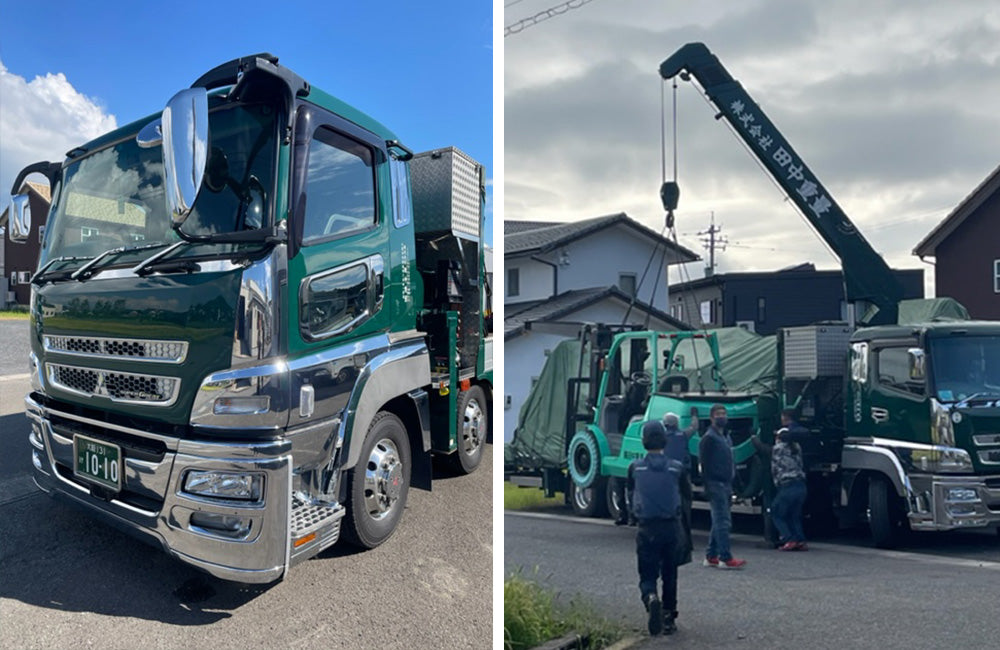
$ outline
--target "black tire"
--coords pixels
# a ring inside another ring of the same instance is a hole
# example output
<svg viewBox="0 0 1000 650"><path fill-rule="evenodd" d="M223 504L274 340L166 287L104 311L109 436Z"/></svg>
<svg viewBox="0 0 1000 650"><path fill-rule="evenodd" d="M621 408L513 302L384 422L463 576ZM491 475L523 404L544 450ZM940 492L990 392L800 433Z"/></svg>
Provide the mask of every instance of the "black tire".
<svg viewBox="0 0 1000 650"><path fill-rule="evenodd" d="M902 502L889 480L882 476L872 476L869 480L869 520L871 533L874 544L877 548L888 549L897 547L907 532L908 526Z"/></svg>
<svg viewBox="0 0 1000 650"><path fill-rule="evenodd" d="M582 488L578 487L574 482L570 481L570 493L569 498L574 514L583 517L607 517L607 504L605 494L607 480L603 478L597 478L590 487Z"/></svg>
<svg viewBox="0 0 1000 650"><path fill-rule="evenodd" d="M394 532L405 508L411 474L411 456L408 436L402 421L394 414L384 411L377 413L368 429L357 465L347 472L348 492L346 501L347 512L344 518L343 536L350 544L364 548L373 548L385 542Z"/></svg>
<svg viewBox="0 0 1000 650"><path fill-rule="evenodd" d="M616 521L620 519L626 507L624 500L625 486L624 487L625 480L619 477L610 477L607 481L605 492L606 496L606 508L610 518Z"/></svg>
<svg viewBox="0 0 1000 650"><path fill-rule="evenodd" d="M482 459L483 448L488 439L490 425L485 394L481 387L473 386L462 393L458 403L457 416L457 449L448 457L454 470L463 474L470 474L477 469Z"/></svg>

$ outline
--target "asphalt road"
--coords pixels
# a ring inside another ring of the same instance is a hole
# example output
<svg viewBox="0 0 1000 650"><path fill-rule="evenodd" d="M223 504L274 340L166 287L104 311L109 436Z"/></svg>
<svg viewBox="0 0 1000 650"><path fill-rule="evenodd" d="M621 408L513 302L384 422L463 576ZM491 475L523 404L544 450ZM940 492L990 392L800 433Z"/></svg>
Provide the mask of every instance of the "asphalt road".
<svg viewBox="0 0 1000 650"><path fill-rule="evenodd" d="M950 554L942 551L949 538L930 540L921 536L904 551L880 551L860 545L852 538L814 543L807 553L783 553L758 547L756 535L736 534L733 553L749 561L744 571L726 571L701 567L699 561L679 568L679 633L669 637L647 638L640 647L715 648L937 648L996 648L1000 625L996 604L997 585L1000 580L1000 547L994 534L950 536L955 546ZM645 614L639 601L634 550L634 529L616 528L607 520L582 520L554 514L504 513L505 570L533 577L557 590L562 600L581 595L609 619L620 621L639 635L645 635ZM695 530L696 556L704 551L707 533Z"/></svg>
<svg viewBox="0 0 1000 650"><path fill-rule="evenodd" d="M30 351L29 337L29 322L25 320L16 320L0 319L0 376L27 374L28 370L28 359Z"/></svg>
<svg viewBox="0 0 1000 650"><path fill-rule="evenodd" d="M224 582L203 574L40 493L31 482L27 421L21 413L21 397L28 388L26 379L0 379L0 565L0 648L265 648L486 648L491 646L492 612L492 447L487 447L481 468L471 476L436 479L433 492L411 490L403 519L393 538L375 550L359 553L338 545L292 570L284 581L268 586L250 586Z"/></svg>

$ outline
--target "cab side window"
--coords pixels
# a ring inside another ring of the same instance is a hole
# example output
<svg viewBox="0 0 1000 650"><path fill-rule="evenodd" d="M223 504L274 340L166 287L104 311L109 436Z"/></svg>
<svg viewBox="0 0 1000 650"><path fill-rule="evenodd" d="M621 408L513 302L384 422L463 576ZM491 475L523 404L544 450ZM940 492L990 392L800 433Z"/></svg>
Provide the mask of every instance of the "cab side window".
<svg viewBox="0 0 1000 650"><path fill-rule="evenodd" d="M302 243L306 246L367 229L375 225L377 211L375 185L374 152L369 147L329 129L319 128L309 146L305 193L306 199Z"/></svg>
<svg viewBox="0 0 1000 650"><path fill-rule="evenodd" d="M924 391L924 380L915 380L910 378L909 369L909 360L907 348L901 347L892 347L878 350L877 357L879 383L884 386L914 394L921 395Z"/></svg>

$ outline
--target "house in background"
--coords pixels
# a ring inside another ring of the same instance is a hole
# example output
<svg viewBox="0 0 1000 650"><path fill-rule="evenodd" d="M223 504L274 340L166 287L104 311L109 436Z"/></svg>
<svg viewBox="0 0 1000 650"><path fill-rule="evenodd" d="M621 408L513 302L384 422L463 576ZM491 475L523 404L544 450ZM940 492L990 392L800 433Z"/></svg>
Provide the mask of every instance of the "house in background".
<svg viewBox="0 0 1000 650"><path fill-rule="evenodd" d="M998 167L916 246L913 253L923 259L934 258L935 295L939 297L950 297L962 303L972 317L977 319L1000 320L1000 241L996 225L1000 220L1000 167Z"/></svg>
<svg viewBox="0 0 1000 650"><path fill-rule="evenodd" d="M27 180L22 186L19 193L28 195L31 214L31 232L25 243L16 243L10 240L9 207L0 217L0 226L5 229L3 241L3 277L6 281L7 286L0 289L6 289L0 296L0 303L27 305L30 300L30 288L29 279L36 269L43 235L50 205L50 191L48 186Z"/></svg>
<svg viewBox="0 0 1000 650"><path fill-rule="evenodd" d="M847 321L843 273L839 270L816 270L812 262L774 272L739 272L718 274L670 286L670 315L694 328L739 326L762 335L774 334L778 328L803 325L824 321ZM923 270L894 270L904 292L904 299L923 298Z"/></svg>
<svg viewBox="0 0 1000 650"><path fill-rule="evenodd" d="M668 295L667 270L668 265L698 261L698 256L621 213L570 223L504 221L504 441L512 439L520 410L535 378L539 376L547 354L559 341L575 336L581 323L632 323L659 330L688 329L685 325L667 314ZM648 263L649 270L642 281Z"/></svg>

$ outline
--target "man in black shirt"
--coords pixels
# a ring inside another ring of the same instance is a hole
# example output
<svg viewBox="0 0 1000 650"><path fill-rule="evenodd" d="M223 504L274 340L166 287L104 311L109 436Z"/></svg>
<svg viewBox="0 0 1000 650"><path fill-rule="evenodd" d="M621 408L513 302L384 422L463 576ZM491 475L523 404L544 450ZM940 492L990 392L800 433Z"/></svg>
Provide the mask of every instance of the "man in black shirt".
<svg viewBox="0 0 1000 650"><path fill-rule="evenodd" d="M667 441L666 430L660 421L652 421L643 425L642 440L647 456L633 462L629 469L627 483L632 512L638 523L636 547L641 596L648 614L648 629L651 635L659 635L665 628L668 633L674 630L673 617L677 608L676 577L677 568L678 518L680 505L679 478L683 470L683 464L663 454ZM660 577L664 583L662 601L657 595L657 582Z"/></svg>

